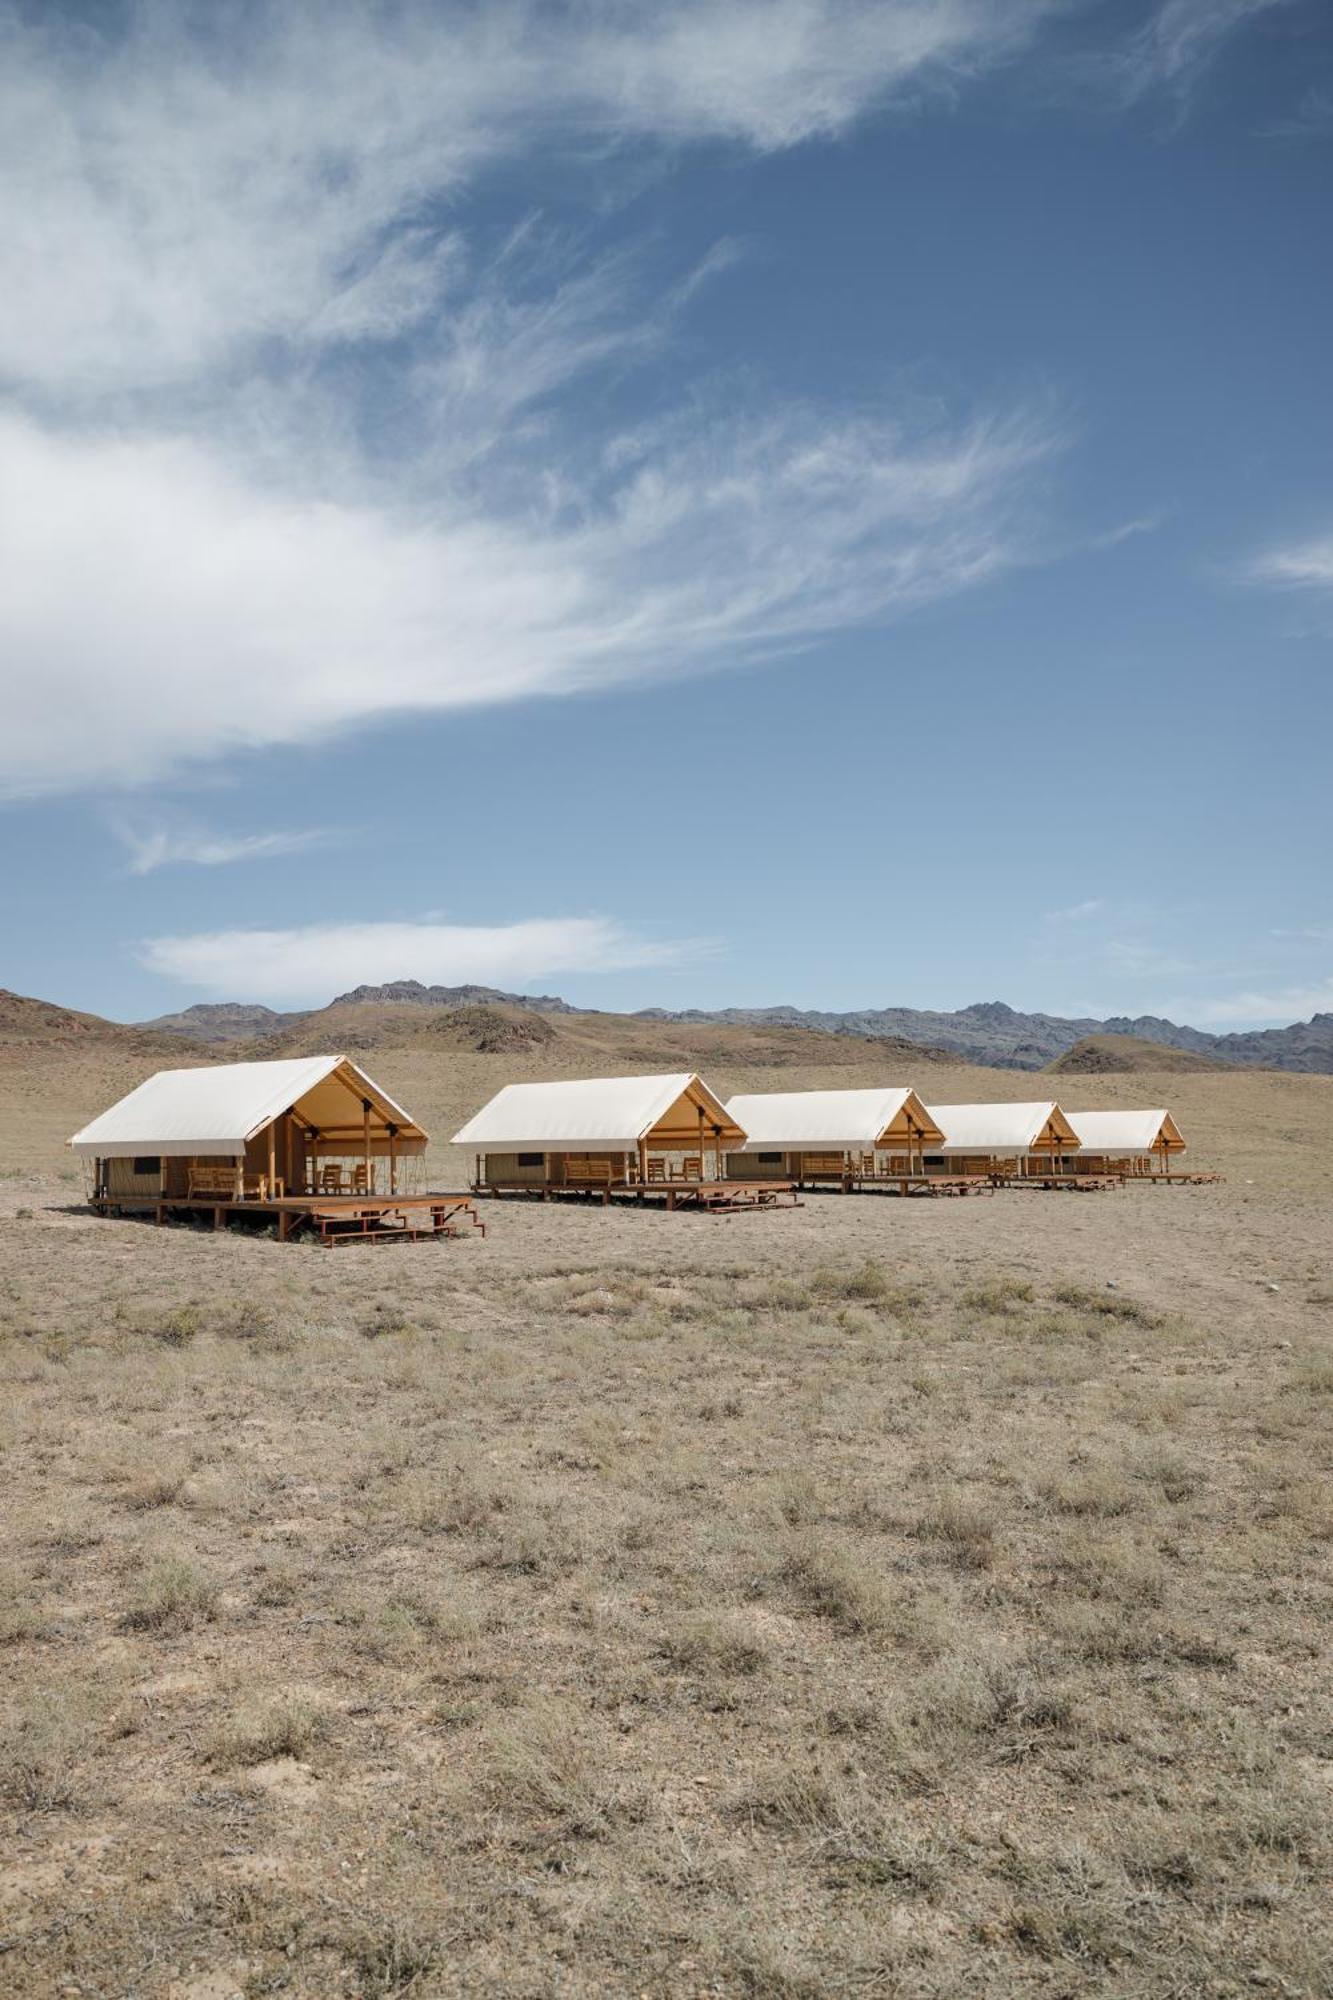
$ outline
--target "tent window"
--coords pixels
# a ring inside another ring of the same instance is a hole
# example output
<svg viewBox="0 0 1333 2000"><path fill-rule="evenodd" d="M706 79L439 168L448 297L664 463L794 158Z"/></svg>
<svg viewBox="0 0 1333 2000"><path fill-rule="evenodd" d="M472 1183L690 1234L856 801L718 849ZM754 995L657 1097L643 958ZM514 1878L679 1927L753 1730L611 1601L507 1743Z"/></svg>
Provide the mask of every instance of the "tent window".
<svg viewBox="0 0 1333 2000"><path fill-rule="evenodd" d="M161 1168L161 1161L159 1156L138 1156L133 1159L133 1172L136 1177L146 1177L160 1174Z"/></svg>
<svg viewBox="0 0 1333 2000"><path fill-rule="evenodd" d="M946 1157L941 1154L924 1155L924 1164L928 1166L937 1167L942 1167L947 1164Z"/></svg>
<svg viewBox="0 0 1333 2000"><path fill-rule="evenodd" d="M762 1152L756 1155L759 1164L778 1165L782 1163L783 1156L781 1152Z"/></svg>
<svg viewBox="0 0 1333 2000"><path fill-rule="evenodd" d="M518 1153L517 1163L520 1168L542 1167L544 1160L544 1155L539 1152Z"/></svg>

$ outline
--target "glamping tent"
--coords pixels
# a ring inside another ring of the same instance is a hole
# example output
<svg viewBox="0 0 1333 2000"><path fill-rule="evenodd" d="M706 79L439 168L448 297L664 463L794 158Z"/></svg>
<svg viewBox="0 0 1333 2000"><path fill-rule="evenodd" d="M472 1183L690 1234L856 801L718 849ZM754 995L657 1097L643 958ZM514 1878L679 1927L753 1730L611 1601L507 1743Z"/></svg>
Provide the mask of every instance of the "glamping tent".
<svg viewBox="0 0 1333 2000"><path fill-rule="evenodd" d="M921 1173L924 1150L942 1143L943 1135L912 1088L889 1088L770 1093L733 1096L726 1108L729 1116L749 1134L743 1146L728 1157L728 1172L737 1178L782 1173L798 1181L833 1180L844 1182L891 1173Z"/></svg>
<svg viewBox="0 0 1333 2000"><path fill-rule="evenodd" d="M1055 1101L1032 1103L1000 1103L928 1106L928 1114L943 1133L943 1144L926 1160L927 1169L965 1176L1062 1172L1066 1158L1078 1144L1072 1125Z"/></svg>
<svg viewBox="0 0 1333 2000"><path fill-rule="evenodd" d="M455 1135L453 1143L474 1150L476 1185L498 1191L600 1190L721 1178L726 1151L743 1143L746 1135L699 1076L683 1073L506 1085Z"/></svg>
<svg viewBox="0 0 1333 2000"><path fill-rule="evenodd" d="M1138 1175L1169 1171L1171 1157L1186 1150L1186 1143L1168 1109L1123 1109L1068 1113L1068 1117L1079 1144L1075 1161L1081 1171L1099 1173L1116 1172Z"/></svg>
<svg viewBox="0 0 1333 2000"><path fill-rule="evenodd" d="M76 1154L94 1161L94 1201L119 1207L153 1207L165 1202L233 1205L249 1201L268 1202L297 1193L356 1194L398 1193L403 1162L425 1154L427 1133L357 1065L339 1054L292 1060L223 1064L158 1072L82 1129L69 1143Z"/></svg>

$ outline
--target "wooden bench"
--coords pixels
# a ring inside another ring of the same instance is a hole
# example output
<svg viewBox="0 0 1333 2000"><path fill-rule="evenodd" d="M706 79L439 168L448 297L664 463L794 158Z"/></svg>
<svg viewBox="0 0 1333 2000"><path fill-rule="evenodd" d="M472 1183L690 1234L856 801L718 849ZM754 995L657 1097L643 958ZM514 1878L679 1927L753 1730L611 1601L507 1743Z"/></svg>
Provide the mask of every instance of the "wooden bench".
<svg viewBox="0 0 1333 2000"><path fill-rule="evenodd" d="M203 1167L192 1164L189 1169L187 1199L217 1202L233 1202L238 1200L236 1171L227 1167ZM269 1188L266 1174L241 1174L239 1200L268 1200ZM281 1195L282 1183L275 1180L274 1192Z"/></svg>
<svg viewBox="0 0 1333 2000"><path fill-rule="evenodd" d="M845 1156L839 1153L804 1153L801 1157L801 1178L844 1178L849 1171Z"/></svg>
<svg viewBox="0 0 1333 2000"><path fill-rule="evenodd" d="M566 1157L562 1166L562 1178L565 1185L609 1188L613 1179L613 1168L610 1160L594 1159L576 1160Z"/></svg>

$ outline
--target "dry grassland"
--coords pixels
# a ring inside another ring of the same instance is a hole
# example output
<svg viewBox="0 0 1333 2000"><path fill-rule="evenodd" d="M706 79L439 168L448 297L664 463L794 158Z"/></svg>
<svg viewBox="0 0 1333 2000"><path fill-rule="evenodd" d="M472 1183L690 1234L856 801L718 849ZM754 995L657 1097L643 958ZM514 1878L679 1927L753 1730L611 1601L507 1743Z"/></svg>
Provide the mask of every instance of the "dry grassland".
<svg viewBox="0 0 1333 2000"><path fill-rule="evenodd" d="M1325 1079L1173 1076L1166 1094L1225 1187L924 1202L818 1196L791 1214L714 1218L491 1204L488 1241L337 1251L106 1220L80 1213L54 1142L104 1099L82 1071L31 1097L50 1124L0 1156L0 1425L5 1497L0 1578L0 1991L28 1996L747 1995L1297 1995L1333 1993L1329 1922L1333 1497L1333 1264L1325 1186L1333 1091ZM440 1130L487 1090L387 1051L372 1067ZM966 1071L931 1079L936 1096L1039 1094L1034 1079ZM1097 1079L1099 1103L1147 1092L1133 1079Z"/></svg>

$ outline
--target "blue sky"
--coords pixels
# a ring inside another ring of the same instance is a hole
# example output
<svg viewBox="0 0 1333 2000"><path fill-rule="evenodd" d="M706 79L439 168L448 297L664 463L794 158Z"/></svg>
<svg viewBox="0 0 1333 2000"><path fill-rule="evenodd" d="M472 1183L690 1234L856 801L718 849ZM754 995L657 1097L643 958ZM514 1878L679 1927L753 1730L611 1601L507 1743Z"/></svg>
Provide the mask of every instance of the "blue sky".
<svg viewBox="0 0 1333 2000"><path fill-rule="evenodd" d="M362 979L480 980L599 1005L957 1006L980 997L1071 1013L1156 1012L1223 1029L1333 1008L1329 782L1333 621L1333 16L1321 1L686 0L656 8L514 0L510 6L22 8L4 22L0 122L7 227L0 242L0 859L1 983L128 1019L210 997L310 1005Z"/></svg>

